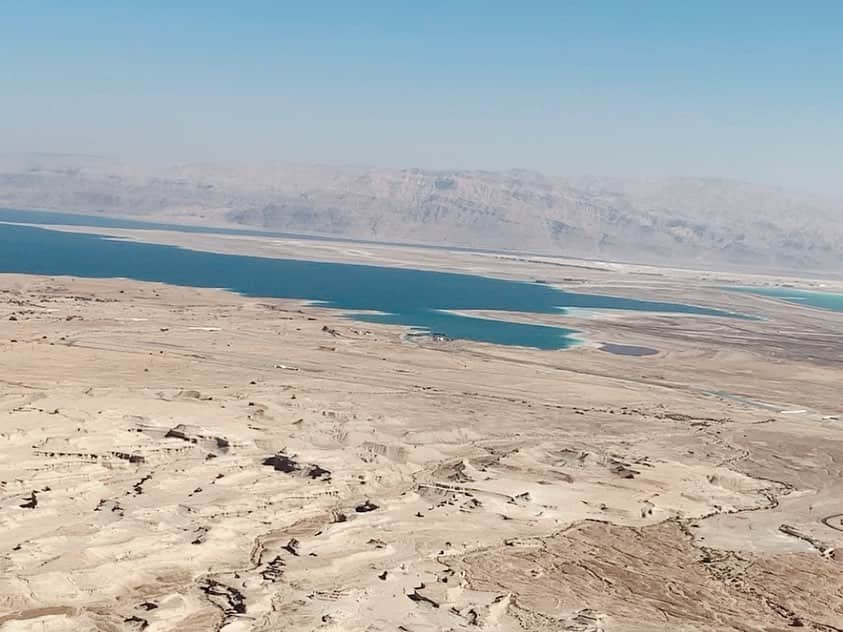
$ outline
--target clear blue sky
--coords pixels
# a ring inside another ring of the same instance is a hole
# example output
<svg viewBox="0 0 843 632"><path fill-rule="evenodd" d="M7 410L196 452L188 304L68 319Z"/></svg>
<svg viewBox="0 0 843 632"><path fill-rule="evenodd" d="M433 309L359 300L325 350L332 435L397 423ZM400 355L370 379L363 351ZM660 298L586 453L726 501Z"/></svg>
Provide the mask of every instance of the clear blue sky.
<svg viewBox="0 0 843 632"><path fill-rule="evenodd" d="M197 160L220 162L348 162L392 166L537 169L556 174L718 175L843 194L843 2L713 1L524 1L245 1L209 2L0 0L0 150L95 153L170 163Z"/></svg>

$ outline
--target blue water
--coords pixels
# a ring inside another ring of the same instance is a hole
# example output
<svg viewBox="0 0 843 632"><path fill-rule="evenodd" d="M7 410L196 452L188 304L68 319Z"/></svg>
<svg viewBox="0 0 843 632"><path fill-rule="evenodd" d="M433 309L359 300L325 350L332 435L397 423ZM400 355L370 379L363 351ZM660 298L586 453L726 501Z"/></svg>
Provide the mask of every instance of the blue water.
<svg viewBox="0 0 843 632"><path fill-rule="evenodd" d="M229 255L188 250L170 246L116 240L93 234L67 233L34 227L0 224L0 272L104 278L126 278L185 286L226 288L248 296L299 299L323 302L325 306L351 312L355 309L382 312L352 316L360 320L409 326L458 338L498 344L551 349L564 349L576 343L571 329L461 316L441 310L491 310L543 314L564 314L564 307L634 310L718 316L738 316L718 310L679 304L563 292L546 285L459 274L347 264Z"/></svg>
<svg viewBox="0 0 843 632"><path fill-rule="evenodd" d="M843 312L843 294L802 290L781 287L773 288L758 288L746 287L744 288L728 288L734 291L745 292L767 297L776 298L795 304L824 309L837 312Z"/></svg>
<svg viewBox="0 0 843 632"><path fill-rule="evenodd" d="M163 230L170 230L189 233L207 233L228 234L250 236L278 236L311 239L316 237L291 233L261 231L245 229L234 229L172 224L98 216L85 215L59 212L23 210L7 208L0 208L0 222L27 224L59 225L132 229Z"/></svg>
<svg viewBox="0 0 843 632"><path fill-rule="evenodd" d="M117 218L47 211L40 211L0 208L0 222L23 224L81 226L142 230L162 230L188 233L237 235L325 241L379 245L390 245L390 242L362 240L352 240L336 237L311 235L267 230L224 228L174 224ZM418 248L439 249L442 248L428 244L405 244L392 244L393 245L411 245ZM483 251L478 249L449 246L446 250L457 251Z"/></svg>

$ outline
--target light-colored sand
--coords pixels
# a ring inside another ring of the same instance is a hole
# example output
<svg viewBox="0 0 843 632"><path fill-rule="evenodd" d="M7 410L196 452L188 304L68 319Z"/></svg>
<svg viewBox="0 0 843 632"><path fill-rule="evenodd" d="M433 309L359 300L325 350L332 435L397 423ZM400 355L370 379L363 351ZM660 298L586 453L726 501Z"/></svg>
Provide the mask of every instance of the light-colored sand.
<svg viewBox="0 0 843 632"><path fill-rule="evenodd" d="M595 339L659 349L657 356L619 357L586 345L571 351L545 352L458 342L407 341L401 329L356 323L331 311L286 301L247 299L228 293L139 283L0 275L0 630L257 630L404 631L461 630L735 630L843 630L843 563L834 548L843 546L843 424L825 417L843 412L841 354L843 318L746 296L731 299L686 279L641 284L641 292L684 300L707 298L739 309L767 307L767 322L645 315L566 319ZM613 271L600 283L634 293L629 274Z"/></svg>

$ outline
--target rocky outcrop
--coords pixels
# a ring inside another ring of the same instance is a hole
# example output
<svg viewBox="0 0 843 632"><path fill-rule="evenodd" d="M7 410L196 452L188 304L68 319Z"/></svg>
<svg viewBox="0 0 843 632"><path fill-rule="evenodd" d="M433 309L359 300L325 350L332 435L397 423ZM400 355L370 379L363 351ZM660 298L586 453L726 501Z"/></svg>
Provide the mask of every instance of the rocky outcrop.
<svg viewBox="0 0 843 632"><path fill-rule="evenodd" d="M316 464L300 463L293 457L289 456L282 451L263 460L263 465L271 466L277 471L289 474L296 474L317 480L330 481L331 477L331 472Z"/></svg>
<svg viewBox="0 0 843 632"><path fill-rule="evenodd" d="M230 441L224 437L212 435L200 427L183 424L179 424L166 432L165 437L177 439L202 447L208 450L224 452L228 450L231 446Z"/></svg>

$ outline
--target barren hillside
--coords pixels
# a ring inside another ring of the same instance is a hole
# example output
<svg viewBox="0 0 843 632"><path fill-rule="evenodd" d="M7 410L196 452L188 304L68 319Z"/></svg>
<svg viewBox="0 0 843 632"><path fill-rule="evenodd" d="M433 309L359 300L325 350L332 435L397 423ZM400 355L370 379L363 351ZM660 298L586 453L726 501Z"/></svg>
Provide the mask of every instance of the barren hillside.
<svg viewBox="0 0 843 632"><path fill-rule="evenodd" d="M340 166L285 165L257 168L192 165L151 169L93 157L43 155L0 159L0 206L104 214L224 226L243 226L362 239L505 249L650 262L832 270L843 262L843 202L728 180L692 178L644 179L550 177L534 172L437 171Z"/></svg>

